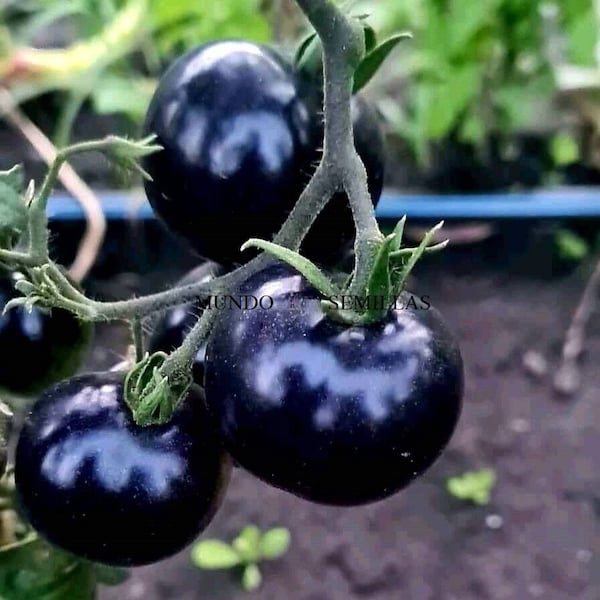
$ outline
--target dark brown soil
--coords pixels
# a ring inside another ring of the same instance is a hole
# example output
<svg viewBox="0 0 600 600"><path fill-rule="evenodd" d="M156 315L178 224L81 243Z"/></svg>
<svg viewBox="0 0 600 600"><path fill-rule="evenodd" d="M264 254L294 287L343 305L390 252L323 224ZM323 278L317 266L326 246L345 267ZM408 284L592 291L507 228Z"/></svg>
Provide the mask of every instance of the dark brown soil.
<svg viewBox="0 0 600 600"><path fill-rule="evenodd" d="M551 373L556 368L562 337L585 280L584 271L557 280L532 276L549 270L547 264L530 264L522 257L503 268L484 266L481 247L468 254L448 253L442 263L421 267L412 289L430 295L459 335L466 365L466 393L464 411L457 431L446 453L422 479L389 500L365 508L341 509L315 506L262 484L240 470L235 473L225 504L205 536L229 539L249 522L264 527L283 524L293 532L291 551L282 560L264 565L265 582L258 592L246 594L230 573L199 571L191 565L186 552L164 563L133 571L130 580L120 588L102 590L99 600L234 600L238 598L269 600L501 600L599 600L600 594L600 373L596 361L600 351L600 319L592 324L583 366L583 387L572 399L561 399L553 394L550 377L534 381L522 368L522 356L528 349L540 350L548 359ZM494 468L499 478L489 506L475 507L452 498L445 490L446 478L484 467ZM91 362L96 368L113 364L126 345L126 331L106 326L101 331ZM166 286L178 273L154 272L152 278L111 280L114 292Z"/></svg>

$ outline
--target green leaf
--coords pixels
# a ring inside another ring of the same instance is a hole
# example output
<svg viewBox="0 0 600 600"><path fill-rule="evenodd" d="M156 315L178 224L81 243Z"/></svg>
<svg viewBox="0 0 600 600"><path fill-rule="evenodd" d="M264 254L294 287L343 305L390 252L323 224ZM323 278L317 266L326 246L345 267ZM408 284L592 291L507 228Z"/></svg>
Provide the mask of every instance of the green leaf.
<svg viewBox="0 0 600 600"><path fill-rule="evenodd" d="M16 244L27 227L28 217L27 208L24 196L24 177L22 167L18 165L7 171L0 172L0 247L4 249L10 249Z"/></svg>
<svg viewBox="0 0 600 600"><path fill-rule="evenodd" d="M429 89L430 95L424 98L423 112L421 116L424 129L427 138L437 140L444 138L456 124L462 115L472 102L476 101L480 88L480 66L476 64L469 64L457 70L446 80L437 84L433 84Z"/></svg>
<svg viewBox="0 0 600 600"><path fill-rule="evenodd" d="M580 261L589 255L590 249L588 243L575 233L567 229L560 229L555 234L555 243L558 249L560 256L568 260L576 261Z"/></svg>
<svg viewBox="0 0 600 600"><path fill-rule="evenodd" d="M478 505L485 505L489 504L491 492L496 482L496 477L495 472L491 469L483 469L476 472L468 472L459 477L450 478L447 482L447 489L450 494L459 499L470 501Z"/></svg>
<svg viewBox="0 0 600 600"><path fill-rule="evenodd" d="M570 164L579 160L580 156L579 146L573 136L563 132L555 135L551 141L551 153L555 164L559 166Z"/></svg>
<svg viewBox="0 0 600 600"><path fill-rule="evenodd" d="M72 570L65 573L52 588L44 592L36 593L35 600L75 600L95 600L96 594L96 581L93 569L89 564L79 562Z"/></svg>
<svg viewBox="0 0 600 600"><path fill-rule="evenodd" d="M232 544L234 548L239 554L244 562L249 563L254 563L260 561L260 552L259 547L261 535L260 531L255 525L247 525L234 540Z"/></svg>
<svg viewBox="0 0 600 600"><path fill-rule="evenodd" d="M142 120L149 104L155 86L153 81L149 80L135 79L131 77L110 76L106 75L100 79L93 89L91 96L95 112L99 114L125 114L138 123Z"/></svg>
<svg viewBox="0 0 600 600"><path fill-rule="evenodd" d="M107 566L108 565L93 564L93 569L98 583L108 586L118 586L125 582L129 577L129 573L127 569Z"/></svg>
<svg viewBox="0 0 600 600"><path fill-rule="evenodd" d="M262 576L259 567L255 564L250 564L245 567L243 572L242 579L242 584L243 588L247 591L251 591L255 590L259 588L262 582Z"/></svg>
<svg viewBox="0 0 600 600"><path fill-rule="evenodd" d="M284 555L289 548L291 541L291 535L288 529L282 527L278 527L265 532L260 539L259 550L261 557L270 560L278 558Z"/></svg>
<svg viewBox="0 0 600 600"><path fill-rule="evenodd" d="M363 28L365 40L365 51L368 53L372 51L376 47L377 43L377 35L375 30L370 26L365 24Z"/></svg>
<svg viewBox="0 0 600 600"><path fill-rule="evenodd" d="M320 38L315 34L306 39L306 45L300 48L298 54L295 64L297 70L314 82L321 82L323 75L322 46Z"/></svg>
<svg viewBox="0 0 600 600"><path fill-rule="evenodd" d="M398 33L384 41L369 52L365 56L356 70L354 78L354 84L353 93L356 93L366 86L366 85L373 77L386 59L401 41L412 38L411 34L407 33Z"/></svg>
<svg viewBox="0 0 600 600"><path fill-rule="evenodd" d="M6 171L0 171L0 182L6 185L19 193L23 192L25 185L25 177L23 165L19 164Z"/></svg>
<svg viewBox="0 0 600 600"><path fill-rule="evenodd" d="M586 9L571 22L566 29L566 34L569 60L576 65L586 67L597 67L595 49L597 41L598 31L597 21L593 12L593 3L589 2Z"/></svg>
<svg viewBox="0 0 600 600"><path fill-rule="evenodd" d="M253 238L245 243L241 248L242 251L254 247L265 251L272 255L276 258L290 265L305 277L309 283L319 291L323 295L329 297L337 293L336 288L326 275L312 262L298 253L289 249L267 241Z"/></svg>
<svg viewBox="0 0 600 600"><path fill-rule="evenodd" d="M301 41L296 50L294 58L294 64L301 65L310 47L314 42L317 37L316 31L315 33L314 31L308 35Z"/></svg>
<svg viewBox="0 0 600 600"><path fill-rule="evenodd" d="M485 123L481 116L475 112L469 112L461 124L459 135L461 141L477 145L484 140L486 133L486 128Z"/></svg>
<svg viewBox="0 0 600 600"><path fill-rule="evenodd" d="M498 0L482 0L478 2L474 2L471 0L455 0L452 4L452 15L449 16L449 24L448 28L449 38L449 51L454 55L469 53L471 43L474 37L480 34L498 18L497 9Z"/></svg>
<svg viewBox="0 0 600 600"><path fill-rule="evenodd" d="M219 540L213 539L198 541L193 547L191 553L191 557L194 564L200 568L208 570L228 569L240 565L242 560L238 552L229 545Z"/></svg>
<svg viewBox="0 0 600 600"><path fill-rule="evenodd" d="M40 31L48 28L54 23L67 17L81 16L82 12L82 7L71 1L72 2L54 2L48 5L41 10L33 12L31 17L18 30L18 38L23 45L35 45L35 37Z"/></svg>
<svg viewBox="0 0 600 600"><path fill-rule="evenodd" d="M260 0L227 0L227 2L214 2L214 0L171 0L167 2L163 0L152 0L151 9L149 17L154 39L161 54L170 58L175 55L198 46L202 42L220 39L240 38L265 43L270 41L272 33L267 16L260 9Z"/></svg>
<svg viewBox="0 0 600 600"><path fill-rule="evenodd" d="M0 598L14 600L93 600L95 595L96 578L91 564L79 561L68 555L49 546L32 533L22 540L0 549Z"/></svg>
<svg viewBox="0 0 600 600"><path fill-rule="evenodd" d="M6 546L0 547L0 562L5 570L11 569L15 570L28 567L32 564L32 558L35 553L46 549L45 545L38 537L35 533L31 533L21 540Z"/></svg>

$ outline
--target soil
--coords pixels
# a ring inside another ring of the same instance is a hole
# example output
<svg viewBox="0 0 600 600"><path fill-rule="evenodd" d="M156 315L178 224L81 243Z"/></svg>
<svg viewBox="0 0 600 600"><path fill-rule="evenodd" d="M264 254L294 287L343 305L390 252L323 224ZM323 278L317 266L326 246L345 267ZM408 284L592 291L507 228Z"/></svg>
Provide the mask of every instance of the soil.
<svg viewBox="0 0 600 600"><path fill-rule="evenodd" d="M224 505L204 536L230 539L247 523L265 528L279 524L292 531L292 546L285 558L263 565L264 583L256 593L243 592L233 572L202 572L190 564L188 551L154 566L133 570L129 581L117 588L102 588L99 600L253 600L361 600L528 600L598 600L600 594L600 374L596 358L600 352L600 319L593 320L582 365L583 385L573 398L560 398L552 392L551 375L557 365L563 334L583 287L589 265L560 277L553 275L548 255L540 257L536 244L513 251L498 248L498 239L484 246L448 251L442 259L431 259L420 267L411 289L429 294L459 335L466 367L466 392L463 416L449 447L432 469L405 491L385 501L363 508L339 509L313 505L264 485L240 470L236 470ZM151 258L137 274L125 273L109 279L97 278L87 286L105 297L122 296L166 287L195 261L191 255L175 243L162 251L162 262ZM480 507L451 498L445 487L446 478L485 467L494 468L498 480L489 505ZM128 333L118 326L102 326L87 367L102 368L114 364L124 352ZM549 362L549 375L534 380L523 368L522 357L529 349L541 352Z"/></svg>

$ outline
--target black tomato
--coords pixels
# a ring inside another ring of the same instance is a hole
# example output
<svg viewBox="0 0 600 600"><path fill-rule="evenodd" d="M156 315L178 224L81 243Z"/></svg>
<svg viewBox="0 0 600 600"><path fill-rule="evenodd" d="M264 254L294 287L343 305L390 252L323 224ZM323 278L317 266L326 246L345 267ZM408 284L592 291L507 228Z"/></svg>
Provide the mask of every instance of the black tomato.
<svg viewBox="0 0 600 600"><path fill-rule="evenodd" d="M184 55L168 69L159 84L147 113L144 127L146 134L154 133L163 149L144 160L144 167L154 180L146 183L146 192L153 209L172 231L184 237L201 256L225 264L240 262L248 258L240 253L240 246L251 237L271 239L293 206L309 177L308 170L314 151L312 128L315 122L301 94L299 80L292 67L274 51L264 46L242 41L220 41L204 45Z"/></svg>
<svg viewBox="0 0 600 600"><path fill-rule="evenodd" d="M93 561L111 565L131 566L145 564L165 558L181 550L203 530L217 511L227 485L230 471L230 462L210 425L202 390L195 385L168 425L142 428L137 426L123 400L124 373L110 372L82 375L60 383L46 391L34 406L26 420L18 441L15 459L15 478L18 503L25 517L45 539L64 550Z"/></svg>
<svg viewBox="0 0 600 600"><path fill-rule="evenodd" d="M205 390L210 413L214 415L226 447L236 462L262 480L311 501L335 505L356 505L382 499L401 489L430 466L441 453L454 431L462 405L463 383L462 359L456 342L436 310L420 303L417 308L390 310L382 322L366 327L345 327L324 315L318 293L297 273L279 263L256 274L242 286L241 293L272 296L272 310L229 310L221 313L209 339L206 358Z"/></svg>
<svg viewBox="0 0 600 600"><path fill-rule="evenodd" d="M169 309L164 313L154 329L148 345L149 353L162 352L169 353L179 347L187 334L197 321L200 311L204 307L201 301L176 306ZM215 263L206 262L191 271L175 285L187 285L192 283L205 281L224 274L225 269ZM193 364L193 379L198 385L203 386L206 343L202 343L199 348Z"/></svg>
<svg viewBox="0 0 600 600"><path fill-rule="evenodd" d="M302 245L302 253L313 261L328 264L335 263L341 259L356 235L352 213L345 193L336 193L318 217ZM362 96L359 94L352 97L351 105L355 147L366 169L369 192L374 206L376 207L381 197L384 182L385 168L385 140L380 118L374 107ZM313 165L319 164L320 152L313 159ZM323 131L321 122L319 135L322 140Z"/></svg>
<svg viewBox="0 0 600 600"><path fill-rule="evenodd" d="M61 309L53 309L50 313L35 307L31 311L19 306L0 316L0 388L16 394L30 395L38 393L53 383L73 375L79 367L93 335L93 325L88 322L82 322L71 313ZM12 299L21 295L13 288L18 274L2 272L0 276L0 311Z"/></svg>

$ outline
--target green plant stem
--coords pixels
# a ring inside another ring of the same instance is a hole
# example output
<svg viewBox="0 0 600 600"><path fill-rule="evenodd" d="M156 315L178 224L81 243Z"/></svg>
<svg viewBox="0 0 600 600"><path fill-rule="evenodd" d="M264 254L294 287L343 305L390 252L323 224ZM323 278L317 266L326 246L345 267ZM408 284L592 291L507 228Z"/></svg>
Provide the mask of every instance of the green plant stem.
<svg viewBox="0 0 600 600"><path fill-rule="evenodd" d="M166 377L171 378L185 377L190 371L199 347L209 333L217 316L217 310L206 309L197 321L180 346L168 356L161 368L161 374Z"/></svg>
<svg viewBox="0 0 600 600"><path fill-rule="evenodd" d="M383 238L378 226L368 190L366 170L354 146L351 107L354 72L365 52L363 28L356 22L346 17L339 7L331 0L296 0L315 29L322 43L324 55L324 108L325 128L323 162L327 166L336 190L343 188L348 197L356 226L355 257L355 270L349 293L360 295L365 295L370 274Z"/></svg>
<svg viewBox="0 0 600 600"><path fill-rule="evenodd" d="M46 213L47 202L56 184L61 168L73 155L95 151L106 153L115 145L115 138L109 137L101 140L96 140L79 143L59 150L49 169L38 193L34 196L30 208L29 237L29 252L31 259L40 265L49 262L48 249L48 221Z"/></svg>
<svg viewBox="0 0 600 600"><path fill-rule="evenodd" d="M85 90L69 91L63 108L59 116L58 123L55 130L54 139L55 145L59 148L64 148L68 146L70 140L73 127L75 121L88 94L88 89L86 85Z"/></svg>
<svg viewBox="0 0 600 600"><path fill-rule="evenodd" d="M145 354L144 345L142 323L142 319L135 317L131 322L132 339L134 344L135 350L136 361L138 362L142 360Z"/></svg>

